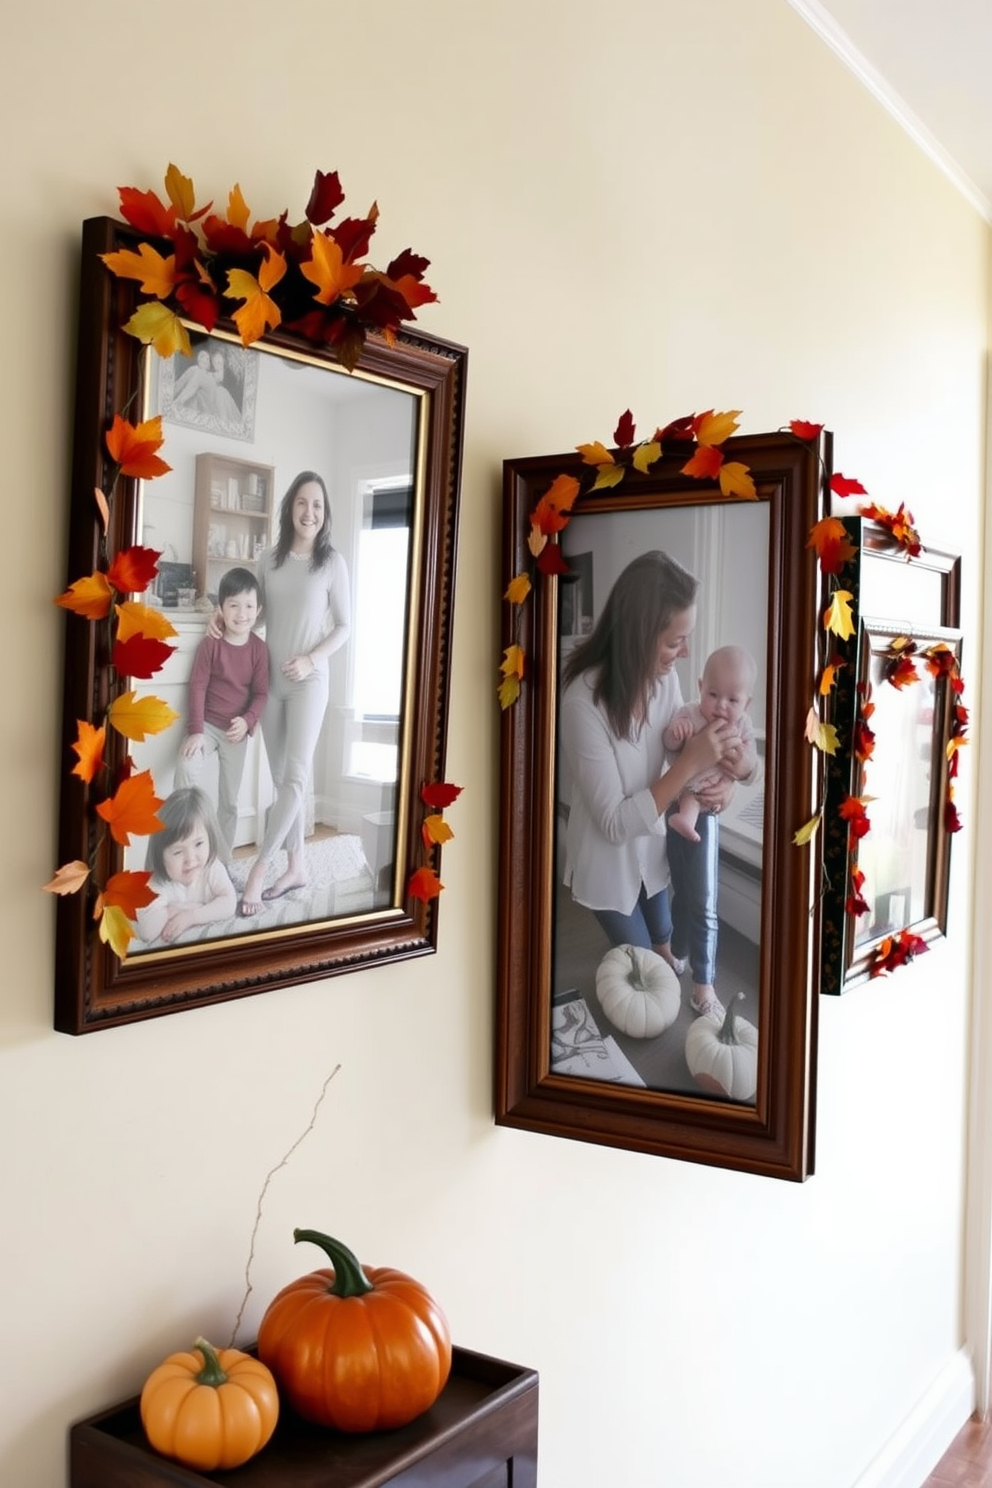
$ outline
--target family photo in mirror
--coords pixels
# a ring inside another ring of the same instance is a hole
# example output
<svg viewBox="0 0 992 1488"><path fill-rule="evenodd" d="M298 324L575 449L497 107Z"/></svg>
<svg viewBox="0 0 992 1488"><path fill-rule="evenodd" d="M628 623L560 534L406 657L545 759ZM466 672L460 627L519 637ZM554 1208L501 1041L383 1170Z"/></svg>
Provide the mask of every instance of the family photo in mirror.
<svg viewBox="0 0 992 1488"><path fill-rule="evenodd" d="M145 359L145 404L162 412L168 474L141 486L138 507L138 540L161 554L152 590L141 596L170 622L172 654L153 689L179 716L170 729L133 746L134 768L152 771L164 829L125 850L125 867L151 871L155 902L140 911L130 956L370 913L399 903L405 865L398 850L397 788L403 767L405 685L421 442L421 398L407 389L272 348L246 349L224 336L192 336L192 355Z"/></svg>
<svg viewBox="0 0 992 1488"><path fill-rule="evenodd" d="M722 502L577 514L561 537L568 573L559 580L550 1067L551 1072L620 1085L754 1103L754 1082L707 1081L707 1061L731 1014L737 1041L752 1053L742 1062L755 1069L761 988L760 962L768 637L769 505Z"/></svg>

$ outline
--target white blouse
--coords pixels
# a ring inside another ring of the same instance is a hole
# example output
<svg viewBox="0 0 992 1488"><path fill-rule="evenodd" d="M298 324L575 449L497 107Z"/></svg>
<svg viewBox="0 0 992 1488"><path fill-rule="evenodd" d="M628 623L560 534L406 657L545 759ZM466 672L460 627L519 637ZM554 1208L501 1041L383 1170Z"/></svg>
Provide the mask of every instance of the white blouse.
<svg viewBox="0 0 992 1488"><path fill-rule="evenodd" d="M566 687L560 708L560 739L564 762L570 778L570 807L567 827L564 880L576 901L591 909L632 913L643 885L650 896L670 886L665 818L658 813L650 788L664 773L667 757L661 734L682 702L679 679L673 670L659 679L649 701L646 719L627 740L614 735L604 708L593 699L594 675L586 671Z"/></svg>

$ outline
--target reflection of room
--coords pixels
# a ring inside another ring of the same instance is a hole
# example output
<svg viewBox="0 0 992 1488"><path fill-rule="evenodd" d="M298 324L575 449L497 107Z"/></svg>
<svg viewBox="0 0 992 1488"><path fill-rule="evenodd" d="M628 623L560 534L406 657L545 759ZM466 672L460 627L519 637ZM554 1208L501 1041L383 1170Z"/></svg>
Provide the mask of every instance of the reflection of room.
<svg viewBox="0 0 992 1488"><path fill-rule="evenodd" d="M330 492L333 542L347 560L353 605L352 635L343 650L330 658L330 700L313 767L312 828L354 835L374 848L373 877L391 893L388 870L393 858L392 811L400 733L407 600L409 543L416 463L418 400L407 392L260 351L253 436L250 441L165 419L163 452L172 472L144 486L142 512L143 540L163 553L164 573L150 599L164 608L180 633L176 653L156 682L157 692L181 715L179 724L135 749L137 767L152 769L161 794L171 789L176 755L183 736L186 685L192 658L214 604L220 575L235 564L253 571L262 548L274 539L281 496L299 470L311 469L322 475ZM248 849L260 841L272 786L258 732L250 746L239 805L237 845ZM158 376L158 358L149 359L152 379Z"/></svg>
<svg viewBox="0 0 992 1488"><path fill-rule="evenodd" d="M661 548L700 579L696 624L687 661L676 664L684 701L696 700L704 659L716 647L732 642L745 647L757 661L757 679L750 711L760 756L756 779L736 784L732 801L720 818L718 915L720 920L716 991L724 1002L742 991L741 1015L756 1023L764 808L763 756L766 725L768 506L715 505L575 516L563 536L563 550L577 577L561 587L561 655L565 658L591 628L617 576L638 553ZM688 1009L691 978L683 977L683 1009L676 1024L654 1039L628 1039L611 1026L595 997L595 971L609 943L591 912L575 904L560 881L570 787L559 758L557 813L560 861L556 896L555 995L579 989L603 1035L612 1036L640 1079L653 1088L695 1090L684 1056L684 1035L693 1018Z"/></svg>

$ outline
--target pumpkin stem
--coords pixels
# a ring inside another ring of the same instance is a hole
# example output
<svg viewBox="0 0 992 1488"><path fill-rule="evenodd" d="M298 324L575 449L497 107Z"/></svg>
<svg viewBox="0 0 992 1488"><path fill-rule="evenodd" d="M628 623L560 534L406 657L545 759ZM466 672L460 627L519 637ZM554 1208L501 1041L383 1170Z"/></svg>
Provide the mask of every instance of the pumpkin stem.
<svg viewBox="0 0 992 1488"><path fill-rule="evenodd" d="M734 999L729 1002L722 1025L717 1036L719 1042L727 1045L736 1046L739 1042L736 1027L734 1002L744 1000L744 992L739 992Z"/></svg>
<svg viewBox="0 0 992 1488"><path fill-rule="evenodd" d="M228 1376L221 1366L216 1348L201 1336L194 1341L193 1347L203 1354L204 1364L203 1368L196 1377L196 1382L202 1385L218 1387L228 1381Z"/></svg>
<svg viewBox="0 0 992 1488"><path fill-rule="evenodd" d="M368 1279L355 1255L342 1243L318 1231L305 1229L294 1229L294 1242L306 1241L317 1245L324 1250L334 1268L334 1282L328 1289L329 1293L338 1297L360 1296L374 1290L373 1283Z"/></svg>

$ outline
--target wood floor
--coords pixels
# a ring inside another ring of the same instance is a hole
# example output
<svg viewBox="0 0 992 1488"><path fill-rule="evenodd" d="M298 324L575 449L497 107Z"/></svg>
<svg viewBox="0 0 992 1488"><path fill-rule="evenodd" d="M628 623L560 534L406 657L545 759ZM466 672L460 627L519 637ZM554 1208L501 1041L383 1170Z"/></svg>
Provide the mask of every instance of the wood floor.
<svg viewBox="0 0 992 1488"><path fill-rule="evenodd" d="M971 1420L962 1428L946 1453L921 1488L992 1488L992 1420L983 1422Z"/></svg>

